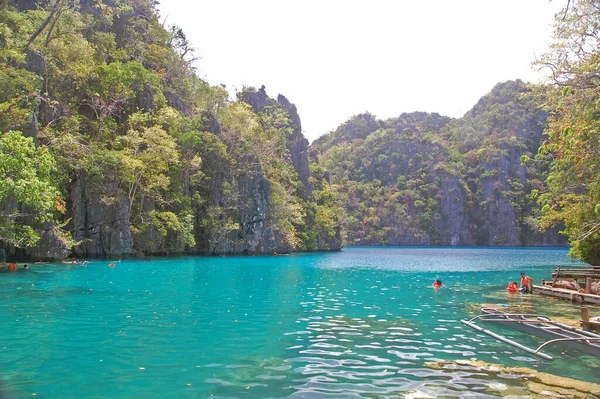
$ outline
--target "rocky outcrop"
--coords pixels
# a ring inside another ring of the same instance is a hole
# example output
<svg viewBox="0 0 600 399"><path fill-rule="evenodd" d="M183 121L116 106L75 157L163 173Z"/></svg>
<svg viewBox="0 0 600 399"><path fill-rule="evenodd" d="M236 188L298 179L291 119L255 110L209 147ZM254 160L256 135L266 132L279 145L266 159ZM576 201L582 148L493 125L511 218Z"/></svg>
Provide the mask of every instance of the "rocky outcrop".
<svg viewBox="0 0 600 399"><path fill-rule="evenodd" d="M76 175L70 188L68 208L72 211L71 220L71 230L75 241L80 241L79 245L73 248L73 254L78 257L119 257L133 254L133 241L130 229L129 210L129 203L127 199L119 195L118 182L117 178L113 176L107 178L102 184L98 184L94 179L82 174Z"/></svg>
<svg viewBox="0 0 600 399"><path fill-rule="evenodd" d="M548 162L540 159L523 165L522 159L533 159L541 142L547 116L528 85L520 81L510 81L497 85L460 119L452 119L435 114L416 112L381 121L368 114L355 115L334 131L319 138L313 144L322 162L331 174L331 180L345 199L349 219L348 234L350 243L366 245L481 245L486 246L567 245L567 240L554 229L543 232L537 230L535 219L540 210L536 200L529 195L533 189L543 189Z"/></svg>
<svg viewBox="0 0 600 399"><path fill-rule="evenodd" d="M222 237L217 239L212 243L205 243L209 246L201 251L213 254L264 254L279 251L290 250L290 248L282 248L273 229L269 223L268 216L270 201L270 183L264 176L258 165L254 170L240 177L237 183L237 189L243 204L237 217L239 225L239 230L229 232Z"/></svg>
<svg viewBox="0 0 600 399"><path fill-rule="evenodd" d="M293 129L293 133L288 137L286 145L291 157L292 163L296 171L300 180L304 186L308 196L312 195L312 187L308 180L310 176L308 151L309 143L302 133L300 117L297 112L296 106L288 101L287 98L282 95L278 95L277 101L280 106L287 111L292 122Z"/></svg>
<svg viewBox="0 0 600 399"><path fill-rule="evenodd" d="M296 108L285 96L279 94L276 101L268 97L263 85L259 90L249 89L240 94L240 99L250 105L255 113L265 112L268 106L286 111L291 131L285 139L287 153L302 185L297 188L295 194L308 204L318 202L313 195L314 188L311 179L315 182L323 180L329 185L326 175L317 178L311 175L309 164L309 143L302 133L301 121ZM326 229L321 230L316 222L315 214L318 210L314 209L311 211L307 211L304 222L304 228L314 231L307 235L314 236L309 247L318 250L339 250L343 247L341 225L341 220L334 231ZM277 239L277 235L271 230L268 236L273 238L270 243L276 242L276 252L286 252L294 249L285 245ZM318 163L316 156L312 162ZM263 247L263 251L268 252L267 247ZM315 183L317 187L320 183Z"/></svg>
<svg viewBox="0 0 600 399"><path fill-rule="evenodd" d="M301 122L295 105L289 102L287 98L280 94L276 102L268 96L263 85L258 91L245 91L242 95L242 100L251 106L255 113L263 112L267 106L277 106L287 111L289 118L291 122L292 132L286 139L286 147L291 157L291 160L300 180L303 184L307 196L311 195L312 191L312 187L308 181L310 176L308 151L309 143L302 133Z"/></svg>
<svg viewBox="0 0 600 399"><path fill-rule="evenodd" d="M526 198L536 181L543 185L538 176L545 166L538 165L536 170L522 163L522 155L533 157L539 147L547 116L540 106L519 97L529 92L527 86L518 80L496 85L488 95L481 99L478 103L464 119L461 126L465 131L471 126L480 126L479 136L482 142L470 154L476 154L476 172L468 177L473 182L478 182L478 219L477 244L496 246L545 245L567 245L566 239L558 234L555 228L541 233L526 223L526 216L534 214L538 206L534 201Z"/></svg>
<svg viewBox="0 0 600 399"><path fill-rule="evenodd" d="M436 221L436 230L440 232L440 241L441 245L459 246L467 246L474 245L474 239L471 230L470 219L467 206L468 200L468 190L460 177L445 173L441 179L440 190L442 194L438 206L439 216Z"/></svg>
<svg viewBox="0 0 600 399"><path fill-rule="evenodd" d="M44 260L56 260L63 259L69 256L71 252L63 240L58 237L55 230L56 227L50 224L46 223L45 224L39 240L34 247L28 248L27 251L28 258L35 261Z"/></svg>

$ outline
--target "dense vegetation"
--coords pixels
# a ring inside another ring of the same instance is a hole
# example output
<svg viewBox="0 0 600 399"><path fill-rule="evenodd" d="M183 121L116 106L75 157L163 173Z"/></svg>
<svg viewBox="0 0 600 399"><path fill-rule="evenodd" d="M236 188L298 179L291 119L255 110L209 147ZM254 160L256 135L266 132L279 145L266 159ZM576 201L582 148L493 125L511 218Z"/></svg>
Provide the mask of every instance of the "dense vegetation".
<svg viewBox="0 0 600 399"><path fill-rule="evenodd" d="M340 249L344 224L351 244L393 245L563 245L557 231L561 228L572 244L572 254L591 263L600 264L600 146L599 42L600 8L593 0L571 0L557 18L554 46L537 64L552 71L548 85L531 86L517 80L497 85L460 119L417 112L382 121L368 113L354 116L336 130L318 139L309 150L296 109L285 97L269 98L264 88L246 87L232 100L224 86L211 86L194 74L194 49L180 28L161 25L153 0L26 0L0 3L0 250L21 258L62 258L72 252L78 256L103 256L184 253L269 253L273 251Z"/></svg>
<svg viewBox="0 0 600 399"><path fill-rule="evenodd" d="M358 244L415 245L544 245L561 243L554 231L546 235L539 231L535 217L538 206L529 192L543 189L548 162L540 157L524 166L521 160L533 157L539 147L546 119L541 103L528 85L518 80L497 85L462 118L455 120L435 114L418 113L404 114L397 118L381 121L369 114L355 116L337 129L314 143L324 166L330 171L332 182L343 200L348 214L347 226L349 242Z"/></svg>
<svg viewBox="0 0 600 399"><path fill-rule="evenodd" d="M547 140L539 151L542 156L552 157L553 161L548 181L549 190L540 196L544 214L542 221L543 226L552 226L564 224L566 234L571 242L573 255L593 264L600 264L600 96L600 4L591 0L571 0L556 19L555 41L550 50L537 64L551 72L550 83L543 88L547 98L546 107L550 114Z"/></svg>
<svg viewBox="0 0 600 399"><path fill-rule="evenodd" d="M0 246L20 256L62 257L70 247L77 254L88 256L108 256L125 254L199 253L261 253L275 251L334 249L341 248L340 213L321 168L314 163L309 166L307 147L295 109L286 99L270 100L263 91L247 88L232 102L223 86L211 86L197 77L192 66L193 49L180 28L161 26L153 0L32 0L0 3L0 204ZM249 95L260 93L267 104L259 109L248 104ZM298 149L292 158L291 149Z"/></svg>
<svg viewBox="0 0 600 399"><path fill-rule="evenodd" d="M543 245L562 244L555 234L560 228L572 246L571 255L593 264L600 264L600 149L598 145L600 128L599 60L600 52L600 6L594 0L571 0L556 18L555 41L548 53L535 63L550 72L549 84L529 86L517 81L498 85L461 119L449 121L435 115L417 113L386 121L378 121L371 115L358 115L315 143L324 165L332 170L332 181L345 202L349 214L347 226L350 242L376 244L428 244Z"/></svg>

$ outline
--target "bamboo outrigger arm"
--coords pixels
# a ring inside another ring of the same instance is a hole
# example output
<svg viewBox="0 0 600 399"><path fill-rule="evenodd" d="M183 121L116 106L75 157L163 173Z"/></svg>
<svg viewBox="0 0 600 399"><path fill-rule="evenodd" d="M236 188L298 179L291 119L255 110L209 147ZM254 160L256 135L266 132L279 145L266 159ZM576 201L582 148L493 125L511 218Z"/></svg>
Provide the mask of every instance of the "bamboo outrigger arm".
<svg viewBox="0 0 600 399"><path fill-rule="evenodd" d="M527 352L532 354L543 358L549 360L553 360L553 357L540 351L541 347L536 350L532 349L500 335L492 332L481 327L472 322L472 320L478 318L476 317L471 320L461 320L461 324L462 323L478 331L491 336L501 341L516 347Z"/></svg>
<svg viewBox="0 0 600 399"><path fill-rule="evenodd" d="M527 317L535 317L542 321L547 322L551 321L551 319L546 316L537 314L514 313L513 313L507 314L509 316L514 317L512 316ZM469 320L469 322L472 322L477 319L482 319L488 317L497 317L500 315L496 314L491 313L493 314L482 314L474 317ZM525 321L529 321L527 320L517 320L521 322ZM492 320L486 319L486 321L492 321ZM501 321L499 320L493 320L495 321Z"/></svg>
<svg viewBox="0 0 600 399"><path fill-rule="evenodd" d="M585 341L587 342L592 341L596 341L600 342L600 338L582 337L576 337L571 338L559 338L550 340L546 342L539 346L536 350L536 352L540 351L544 347L557 342L572 341Z"/></svg>

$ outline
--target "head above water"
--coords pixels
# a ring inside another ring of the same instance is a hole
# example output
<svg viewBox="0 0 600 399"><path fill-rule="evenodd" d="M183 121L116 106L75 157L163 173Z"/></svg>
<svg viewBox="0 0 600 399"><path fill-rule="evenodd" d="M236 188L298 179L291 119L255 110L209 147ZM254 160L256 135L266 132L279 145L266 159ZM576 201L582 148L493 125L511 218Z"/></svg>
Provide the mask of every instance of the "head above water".
<svg viewBox="0 0 600 399"><path fill-rule="evenodd" d="M525 273L523 272L519 273L522 275L525 275Z"/></svg>

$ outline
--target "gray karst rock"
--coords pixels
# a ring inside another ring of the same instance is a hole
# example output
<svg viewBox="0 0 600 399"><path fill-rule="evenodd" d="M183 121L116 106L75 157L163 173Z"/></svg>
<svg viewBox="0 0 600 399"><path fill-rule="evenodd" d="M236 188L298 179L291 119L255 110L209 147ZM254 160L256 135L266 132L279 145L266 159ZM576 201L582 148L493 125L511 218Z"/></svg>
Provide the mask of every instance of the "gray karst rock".
<svg viewBox="0 0 600 399"><path fill-rule="evenodd" d="M114 177L108 177L104 184L100 184L88 176L82 174L76 176L70 188L69 199L69 208L72 212L71 229L74 240L82 243L73 249L73 254L78 257L114 257L127 256L133 254L133 242L129 220L129 201L120 195L118 189L118 180Z"/></svg>
<svg viewBox="0 0 600 399"><path fill-rule="evenodd" d="M474 240L470 228L470 220L467 205L468 190L462 179L453 175L447 174L441 178L440 191L445 194L440 198L439 209L439 216L436 220L436 227L441 233L440 241L442 245L459 246L457 245L467 246L474 245Z"/></svg>
<svg viewBox="0 0 600 399"><path fill-rule="evenodd" d="M268 217L270 193L270 183L263 175L258 165L254 170L240 177L238 181L238 192L244 203L238 215L239 230L230 232L207 243L207 247L201 248L201 252L213 254L258 254L271 253L275 251L282 251L277 241L276 235L268 221ZM220 202L220 198L215 198L216 202Z"/></svg>
<svg viewBox="0 0 600 399"><path fill-rule="evenodd" d="M294 104L290 103L286 97L279 95L276 102L267 96L264 85L257 92L244 92L242 98L247 103L252 107L255 112L262 112L268 106L279 106L287 111L293 127L293 133L286 139L286 146L290 154L293 165L298 174L299 179L303 184L308 195L312 192L312 188L308 181L310 175L308 153L309 141L302 135L301 122Z"/></svg>
<svg viewBox="0 0 600 399"><path fill-rule="evenodd" d="M39 260L59 260L68 257L71 253L64 242L57 236L52 225L45 223L39 240L35 246L27 249L27 253L30 260L38 261Z"/></svg>

